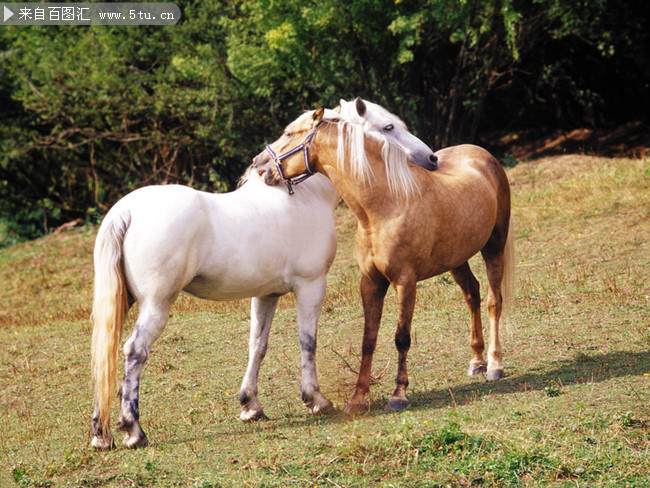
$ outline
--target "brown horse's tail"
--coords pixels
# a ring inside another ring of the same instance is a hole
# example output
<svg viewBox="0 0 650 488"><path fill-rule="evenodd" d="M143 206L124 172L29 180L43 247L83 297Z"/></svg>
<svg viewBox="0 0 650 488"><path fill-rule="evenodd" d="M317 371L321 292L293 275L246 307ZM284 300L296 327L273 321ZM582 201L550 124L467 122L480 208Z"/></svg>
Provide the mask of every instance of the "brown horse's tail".
<svg viewBox="0 0 650 488"><path fill-rule="evenodd" d="M109 431L111 402L117 391L118 354L124 322L128 309L127 289L123 265L123 245L124 237L130 223L130 214L124 213L107 222L100 228L95 245L94 256L94 298L91 319L93 323L91 354L91 369L95 385L95 396L97 408L99 432L105 437Z"/></svg>
<svg viewBox="0 0 650 488"><path fill-rule="evenodd" d="M507 327L510 322L510 316L515 290L515 264L513 228L512 218L510 218L509 224L508 235L505 243L503 255L504 270L501 287L501 292L503 301L502 310L502 320Z"/></svg>

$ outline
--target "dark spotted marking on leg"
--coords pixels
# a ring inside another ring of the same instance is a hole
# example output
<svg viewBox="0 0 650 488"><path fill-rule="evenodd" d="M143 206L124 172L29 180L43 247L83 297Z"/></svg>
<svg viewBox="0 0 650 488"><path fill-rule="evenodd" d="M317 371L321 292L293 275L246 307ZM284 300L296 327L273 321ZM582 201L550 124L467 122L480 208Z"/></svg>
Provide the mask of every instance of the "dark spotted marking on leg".
<svg viewBox="0 0 650 488"><path fill-rule="evenodd" d="M137 398L134 398L129 401L128 406L128 418L125 418L121 413L117 423L116 424L116 428L120 431L131 431L134 425L139 419L139 403Z"/></svg>
<svg viewBox="0 0 650 488"><path fill-rule="evenodd" d="M115 425L115 429L119 432L126 432L130 431L133 427L134 423L126 420L121 416L120 416L117 421Z"/></svg>
<svg viewBox="0 0 650 488"><path fill-rule="evenodd" d="M260 359L260 361L264 359L266 355L268 346L268 344L265 344L261 346L258 352L258 355Z"/></svg>
<svg viewBox="0 0 650 488"><path fill-rule="evenodd" d="M99 421L99 416L97 410L96 410L92 418L92 432L94 436L99 437L103 437L103 430Z"/></svg>
<svg viewBox="0 0 650 488"><path fill-rule="evenodd" d="M300 337L300 346L302 351L307 353L312 356L316 353L316 339L311 336L305 335Z"/></svg>
<svg viewBox="0 0 650 488"><path fill-rule="evenodd" d="M139 419L139 402L138 398L134 398L130 400L129 404L129 408L134 421L138 421Z"/></svg>
<svg viewBox="0 0 650 488"><path fill-rule="evenodd" d="M147 359L147 357L144 353L140 355L131 355L126 359L127 365L127 373L131 372L133 369L145 363Z"/></svg>
<svg viewBox="0 0 650 488"><path fill-rule="evenodd" d="M245 406L249 404L251 400L251 399L247 394L247 393L243 391L241 392L240 393L240 405Z"/></svg>
<svg viewBox="0 0 650 488"><path fill-rule="evenodd" d="M301 397L302 401L306 406L311 407L313 403L313 395L308 395L302 388L301 391Z"/></svg>
<svg viewBox="0 0 650 488"><path fill-rule="evenodd" d="M116 427L119 431L130 431L133 427L135 422L139 421L139 401L138 397L139 379L137 378L132 382L128 376L124 378L123 387L121 390L121 400L122 406ZM133 362L129 361L130 365Z"/></svg>

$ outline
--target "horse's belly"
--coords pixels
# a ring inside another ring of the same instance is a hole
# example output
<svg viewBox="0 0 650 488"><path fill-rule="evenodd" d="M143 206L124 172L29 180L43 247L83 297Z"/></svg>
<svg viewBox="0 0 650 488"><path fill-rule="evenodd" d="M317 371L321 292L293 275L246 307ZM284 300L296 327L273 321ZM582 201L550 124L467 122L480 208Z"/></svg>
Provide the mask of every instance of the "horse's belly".
<svg viewBox="0 0 650 488"><path fill-rule="evenodd" d="M244 277L232 275L229 277L220 278L197 275L183 290L183 291L199 298L218 301L233 300L248 298L256 296L264 296L272 294L284 294L291 291L288 285L279 277L272 278L267 280L262 280L251 276L248 280Z"/></svg>
<svg viewBox="0 0 650 488"><path fill-rule="evenodd" d="M416 216L407 216L401 221L395 221L395 227L385 226L373 234L365 234L362 230L357 236L357 255L361 256L360 261L362 271L367 273L369 269L376 268L392 282L399 280L405 272L416 277L418 282L454 269L467 261L481 250L488 241L494 227L495 215L494 206L486 203L465 215L454 215L453 209L448 210L447 215L452 215L454 219L448 219L452 224L442 223L435 219L445 212L437 212L428 219L420 219L420 226L412 224L419 221Z"/></svg>

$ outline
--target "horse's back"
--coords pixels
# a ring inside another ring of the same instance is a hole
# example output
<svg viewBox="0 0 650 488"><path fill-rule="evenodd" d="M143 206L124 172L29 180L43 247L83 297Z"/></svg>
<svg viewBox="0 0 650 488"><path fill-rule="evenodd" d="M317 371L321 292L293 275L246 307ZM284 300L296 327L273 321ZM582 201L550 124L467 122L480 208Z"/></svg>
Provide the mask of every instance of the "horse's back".
<svg viewBox="0 0 650 488"><path fill-rule="evenodd" d="M324 186L316 181L302 184L291 198L283 188L274 188L252 180L236 191L223 194L212 194L177 185L151 186L134 191L119 201L106 217L106 222L127 212L131 221L124 240L124 262L130 289L136 298L169 293L171 298L182 289L203 298L219 300L239 298L290 291L296 274L306 279L326 273L334 256L336 246L333 213L337 194L328 180Z"/></svg>
<svg viewBox="0 0 650 488"><path fill-rule="evenodd" d="M434 175L447 175L460 178L470 175L474 171L478 172L483 176L492 180L496 184L503 185L504 180L507 184L507 179L503 170L497 159L488 151L481 147L469 144L465 144L448 147L440 150L435 153L438 158L438 169L431 174Z"/></svg>
<svg viewBox="0 0 650 488"><path fill-rule="evenodd" d="M459 266L485 246L495 229L509 213L509 190L506 176L496 159L485 149L471 145L450 146L435 153L438 158L438 168L434 171L427 171L417 167L412 168L419 173L418 181L422 198L420 204L408 206L401 219L404 226L394 246L408 249L409 256L403 256L403 262L413 262L412 268L417 270L418 279L424 279Z"/></svg>

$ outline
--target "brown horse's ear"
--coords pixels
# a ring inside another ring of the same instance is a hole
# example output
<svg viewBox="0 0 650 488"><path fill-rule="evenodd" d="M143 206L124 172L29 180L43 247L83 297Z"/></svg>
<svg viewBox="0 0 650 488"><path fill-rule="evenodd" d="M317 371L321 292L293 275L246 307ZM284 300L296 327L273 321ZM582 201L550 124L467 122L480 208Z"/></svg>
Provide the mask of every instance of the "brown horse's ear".
<svg viewBox="0 0 650 488"><path fill-rule="evenodd" d="M313 122L316 123L320 122L324 115L325 110L324 106L320 107L314 111L313 118Z"/></svg>
<svg viewBox="0 0 650 488"><path fill-rule="evenodd" d="M362 117L365 115L366 111L366 105L364 101L359 97L357 97L355 101L355 104L358 115Z"/></svg>

